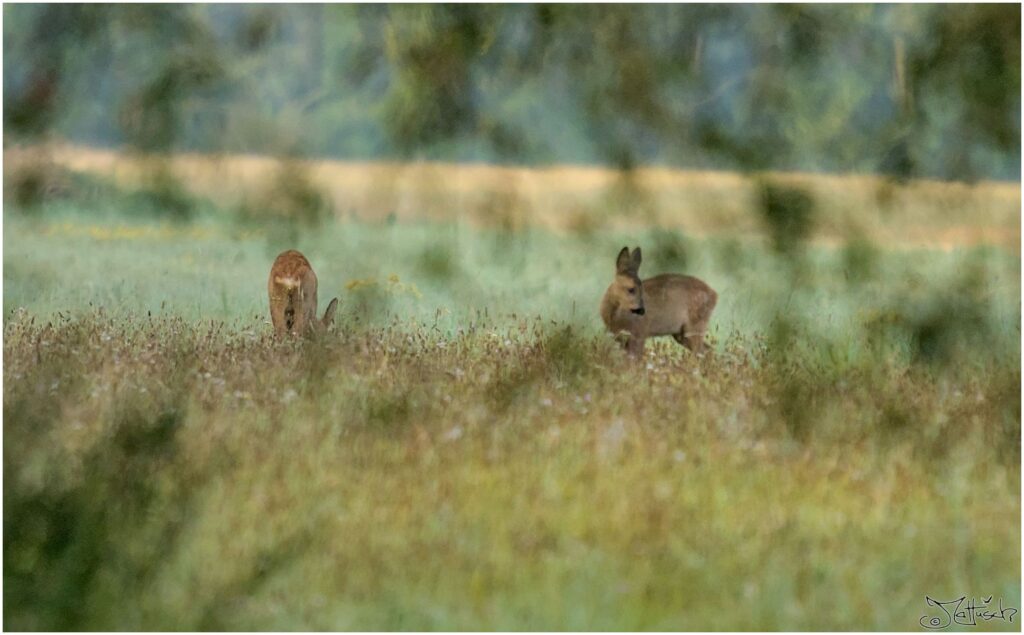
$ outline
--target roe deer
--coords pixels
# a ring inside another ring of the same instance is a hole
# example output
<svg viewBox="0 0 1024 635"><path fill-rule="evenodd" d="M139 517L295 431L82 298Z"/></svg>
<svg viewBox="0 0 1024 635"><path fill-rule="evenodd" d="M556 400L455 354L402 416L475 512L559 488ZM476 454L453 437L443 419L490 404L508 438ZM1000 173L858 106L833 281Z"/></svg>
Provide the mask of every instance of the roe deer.
<svg viewBox="0 0 1024 635"><path fill-rule="evenodd" d="M332 324L338 300L334 298L329 304L322 319L317 319L317 278L307 259L297 250L289 250L280 254L275 260L271 269L268 284L271 317L276 334L281 335L287 333L300 334L324 330Z"/></svg>
<svg viewBox="0 0 1024 635"><path fill-rule="evenodd" d="M703 339L711 314L717 303L717 293L701 280L690 276L675 274L663 274L641 281L637 274L641 263L641 252L639 246L631 254L625 246L617 257L615 278L603 297L600 312L607 329L615 335L625 331L629 336L624 348L633 356L641 357L647 337L669 335L694 353L702 353L704 346Z"/></svg>

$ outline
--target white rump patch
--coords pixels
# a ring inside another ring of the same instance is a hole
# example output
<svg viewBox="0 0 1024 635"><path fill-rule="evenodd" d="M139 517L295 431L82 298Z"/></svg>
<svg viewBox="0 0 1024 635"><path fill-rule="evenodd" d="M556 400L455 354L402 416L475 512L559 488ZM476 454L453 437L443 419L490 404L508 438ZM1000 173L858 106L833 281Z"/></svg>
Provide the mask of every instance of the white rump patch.
<svg viewBox="0 0 1024 635"><path fill-rule="evenodd" d="M275 278L275 283L288 289L294 289L300 287L300 281L298 278L290 277L285 277L279 276Z"/></svg>

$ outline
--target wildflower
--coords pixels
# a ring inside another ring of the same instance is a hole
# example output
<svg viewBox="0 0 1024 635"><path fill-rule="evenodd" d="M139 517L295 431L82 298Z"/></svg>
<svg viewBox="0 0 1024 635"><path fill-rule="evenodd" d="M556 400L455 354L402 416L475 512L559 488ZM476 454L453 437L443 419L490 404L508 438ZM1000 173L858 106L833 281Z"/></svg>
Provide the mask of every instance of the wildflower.
<svg viewBox="0 0 1024 635"><path fill-rule="evenodd" d="M456 425L445 433L442 437L443 440L448 441L455 441L459 439L463 435L463 430L460 426Z"/></svg>
<svg viewBox="0 0 1024 635"><path fill-rule="evenodd" d="M617 419L601 434L598 445L598 451L600 455L604 457L617 455L626 436L626 429L624 424L621 419Z"/></svg>

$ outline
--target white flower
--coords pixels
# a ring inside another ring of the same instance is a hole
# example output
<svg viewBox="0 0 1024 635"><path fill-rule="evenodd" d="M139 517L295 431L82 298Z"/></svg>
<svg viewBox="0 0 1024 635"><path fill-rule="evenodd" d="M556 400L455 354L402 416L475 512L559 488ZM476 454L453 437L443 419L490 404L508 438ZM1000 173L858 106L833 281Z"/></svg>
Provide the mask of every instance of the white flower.
<svg viewBox="0 0 1024 635"><path fill-rule="evenodd" d="M442 437L443 440L448 441L456 441L462 436L463 432L462 428L460 426L456 425L445 433Z"/></svg>
<svg viewBox="0 0 1024 635"><path fill-rule="evenodd" d="M626 427L621 419L616 419L613 423L606 428L601 435L598 442L598 453L603 457L610 457L618 454L627 435Z"/></svg>

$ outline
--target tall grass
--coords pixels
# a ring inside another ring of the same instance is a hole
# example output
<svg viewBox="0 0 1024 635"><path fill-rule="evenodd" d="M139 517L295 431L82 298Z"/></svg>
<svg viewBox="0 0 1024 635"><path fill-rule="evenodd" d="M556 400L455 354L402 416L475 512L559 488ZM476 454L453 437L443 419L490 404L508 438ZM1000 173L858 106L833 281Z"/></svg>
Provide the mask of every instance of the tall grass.
<svg viewBox="0 0 1024 635"><path fill-rule="evenodd" d="M1017 254L986 247L955 250L887 249L857 238L841 248L693 237L653 225L557 234L530 225L483 228L464 223L333 221L296 233L295 244L246 220L225 220L203 202L191 221L140 218L116 191L88 203L68 199L28 211L8 207L4 222L4 619L14 629L916 629L930 597L999 596L1020 608L1020 262ZM681 269L707 280L722 297L712 321L713 352L698 359L671 341L654 343L641 363L630 363L600 328L596 308L622 244L644 247L643 275ZM321 298L341 296L337 328L317 339L274 341L266 321L265 277L275 253L293 245L304 251L318 271Z"/></svg>
<svg viewBox="0 0 1024 635"><path fill-rule="evenodd" d="M745 338L720 343L717 355L702 360L657 346L642 367L626 362L609 341L525 319L515 323L479 322L472 331L449 337L424 326L343 327L314 342L273 342L258 323L219 327L166 318L112 318L88 312L44 325L16 316L5 325L5 619L14 628L467 629L912 628L925 611L924 596L983 591L1019 602L1019 367L1008 359L967 369L895 361L841 368L792 347L777 351Z"/></svg>

